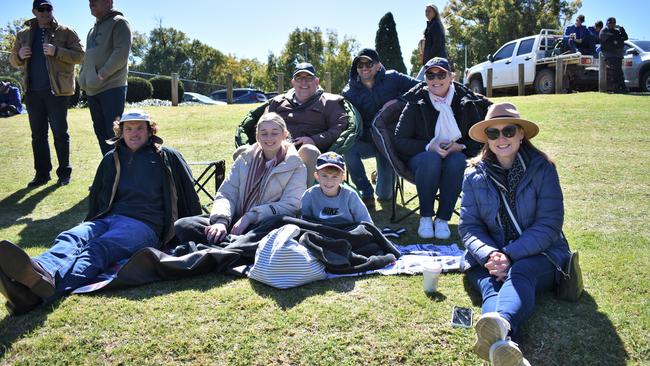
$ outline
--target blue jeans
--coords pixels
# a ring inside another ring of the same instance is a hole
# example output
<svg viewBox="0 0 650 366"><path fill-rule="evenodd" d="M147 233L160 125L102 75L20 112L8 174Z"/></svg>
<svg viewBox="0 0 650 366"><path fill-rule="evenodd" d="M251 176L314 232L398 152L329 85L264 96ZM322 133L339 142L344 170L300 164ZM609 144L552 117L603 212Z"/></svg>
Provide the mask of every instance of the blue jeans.
<svg viewBox="0 0 650 366"><path fill-rule="evenodd" d="M371 183L368 179L365 170L362 159L366 158L375 157L377 166L377 197L381 200L391 200L393 193L394 172L390 163L377 149L374 143L358 140L344 155L346 165L353 183L360 192L362 197L374 197L374 191Z"/></svg>
<svg viewBox="0 0 650 366"><path fill-rule="evenodd" d="M482 294L482 313L497 312L511 324L511 336L514 342L518 342L521 325L531 316L535 303L535 297L536 293L548 291L554 288L556 271L554 265L544 256L540 254L534 256L523 258L514 262L509 270L507 275L503 282L497 282L495 278L488 273L487 269L481 266L474 267L467 272L469 281Z"/></svg>
<svg viewBox="0 0 650 366"><path fill-rule="evenodd" d="M107 144L105 141L115 136L113 130L113 122L123 114L125 101L127 90L127 86L108 89L96 95L87 97L88 104L93 122L93 127L101 149L102 155L105 155L108 151L112 150L113 146Z"/></svg>
<svg viewBox="0 0 650 366"><path fill-rule="evenodd" d="M59 165L56 171L58 178L66 178L70 177L72 169L69 159L70 153L70 138L68 133L67 112L69 101L69 96L54 96L50 90L44 91L27 91L26 101L31 132L31 141L34 159L34 167L37 177L49 177L52 168L49 143L48 142L48 126L52 130L54 145Z"/></svg>
<svg viewBox="0 0 650 366"><path fill-rule="evenodd" d="M444 160L437 152L424 151L410 158L408 162L409 169L415 173L415 183L417 190L420 206L420 215L424 217L430 217L434 216L434 203L437 191L439 191L439 200L438 209L435 216L443 220L450 220L457 200L462 188L463 175L466 165L466 156L460 152L450 152Z"/></svg>
<svg viewBox="0 0 650 366"><path fill-rule="evenodd" d="M99 219L82 223L69 230L60 233L55 239L52 247L47 251L34 259L55 278L57 296L85 285L118 261L129 257L141 248L158 246L159 239L157 234L148 226L144 223L135 219L120 215L109 215Z"/></svg>

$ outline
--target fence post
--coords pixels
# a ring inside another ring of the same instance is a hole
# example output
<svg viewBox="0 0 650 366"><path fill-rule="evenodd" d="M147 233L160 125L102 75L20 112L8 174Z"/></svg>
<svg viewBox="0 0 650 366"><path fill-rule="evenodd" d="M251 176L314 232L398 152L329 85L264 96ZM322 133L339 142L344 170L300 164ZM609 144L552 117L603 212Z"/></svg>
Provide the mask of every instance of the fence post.
<svg viewBox="0 0 650 366"><path fill-rule="evenodd" d="M525 78L525 70L524 65L525 64L521 63L518 66L518 95L520 96L524 96L525 94L525 82L524 84Z"/></svg>
<svg viewBox="0 0 650 366"><path fill-rule="evenodd" d="M172 73L171 76L171 96L172 106L177 106L179 97L178 92L178 73Z"/></svg>
<svg viewBox="0 0 650 366"><path fill-rule="evenodd" d="M332 81L331 72L326 72L325 75L325 90L330 93L332 93Z"/></svg>
<svg viewBox="0 0 650 366"><path fill-rule="evenodd" d="M227 76L227 95L226 93L227 98L227 102L228 104L232 104L233 102L233 77L232 73L228 73Z"/></svg>
<svg viewBox="0 0 650 366"><path fill-rule="evenodd" d="M599 92L607 92L607 70L606 63L602 51L599 55L599 71L598 88Z"/></svg>
<svg viewBox="0 0 650 366"><path fill-rule="evenodd" d="M278 73L277 76L277 81L278 93L279 95L284 93L284 74L282 73Z"/></svg>
<svg viewBox="0 0 650 366"><path fill-rule="evenodd" d="M486 92L486 96L489 98L492 97L492 90L493 74L493 70L494 69L490 68L488 69L487 70Z"/></svg>
<svg viewBox="0 0 650 366"><path fill-rule="evenodd" d="M563 82L564 78L563 61L559 56L556 61L555 85L555 94L562 94L563 92L564 87Z"/></svg>

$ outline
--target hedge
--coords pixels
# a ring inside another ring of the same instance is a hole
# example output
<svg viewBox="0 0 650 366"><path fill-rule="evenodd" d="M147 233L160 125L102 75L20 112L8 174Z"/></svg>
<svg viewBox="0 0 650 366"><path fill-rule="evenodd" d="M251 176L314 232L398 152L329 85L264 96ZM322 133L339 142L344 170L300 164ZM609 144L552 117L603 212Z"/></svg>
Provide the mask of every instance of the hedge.
<svg viewBox="0 0 650 366"><path fill-rule="evenodd" d="M149 80L153 88L153 94L152 96L154 99L167 100L171 101L171 77L167 76L157 76ZM179 80L178 85L178 96L179 102L182 101L183 96L184 92L184 87L182 81Z"/></svg>
<svg viewBox="0 0 650 366"><path fill-rule="evenodd" d="M139 77L128 77L128 86L127 90L126 101L130 103L135 103L143 101L152 98L153 92L153 87L151 83L147 80L143 78Z"/></svg>

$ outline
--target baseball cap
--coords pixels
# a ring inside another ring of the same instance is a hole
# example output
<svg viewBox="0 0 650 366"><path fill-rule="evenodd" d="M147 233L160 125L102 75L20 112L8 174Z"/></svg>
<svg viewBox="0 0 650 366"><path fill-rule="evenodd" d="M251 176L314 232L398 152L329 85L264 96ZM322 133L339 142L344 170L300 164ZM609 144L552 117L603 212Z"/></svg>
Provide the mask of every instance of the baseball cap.
<svg viewBox="0 0 650 366"><path fill-rule="evenodd" d="M435 57L426 62L425 66L424 64L425 72L432 68L439 68L451 73L451 69L448 60L444 58L440 57Z"/></svg>
<svg viewBox="0 0 650 366"><path fill-rule="evenodd" d="M54 6L50 0L34 0L33 3L33 9L35 9L43 5L48 5L52 7Z"/></svg>
<svg viewBox="0 0 650 366"><path fill-rule="evenodd" d="M342 156L334 152L327 152L322 154L317 158L316 165L316 169L319 170L329 166L335 167L339 169L344 172L345 170L345 164L344 160Z"/></svg>
<svg viewBox="0 0 650 366"><path fill-rule="evenodd" d="M380 59L378 54L376 50L369 48L363 48L357 55L353 60L353 65L357 65L356 64L360 58L365 58L371 61L376 62L380 62Z"/></svg>
<svg viewBox="0 0 650 366"><path fill-rule="evenodd" d="M307 62L303 62L296 65L292 77L295 77L298 73L303 72L307 73L313 76L316 76L316 72L314 67L312 64Z"/></svg>

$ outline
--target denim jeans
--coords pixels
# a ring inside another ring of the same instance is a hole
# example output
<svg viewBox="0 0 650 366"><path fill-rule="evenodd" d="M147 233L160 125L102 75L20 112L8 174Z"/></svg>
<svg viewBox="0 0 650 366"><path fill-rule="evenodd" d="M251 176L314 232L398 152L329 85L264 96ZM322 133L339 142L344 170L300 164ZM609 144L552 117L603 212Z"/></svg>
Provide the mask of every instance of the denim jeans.
<svg viewBox="0 0 650 366"><path fill-rule="evenodd" d="M466 156L460 152L450 152L444 160L437 152L424 151L409 159L408 164L409 168L415 175L415 183L418 195L420 206L420 215L424 217L430 217L434 216L434 201L437 193L439 190L439 200L438 209L435 216L443 220L450 220L457 200L462 188L463 175L466 165Z"/></svg>
<svg viewBox="0 0 650 366"><path fill-rule="evenodd" d="M374 191L371 182L368 180L362 160L365 158L375 157L377 166L377 197L381 200L391 200L393 193L394 171L388 160L382 156L373 143L359 140L353 145L351 149L344 154L345 162L352 181L353 183L360 192L362 197L374 197Z"/></svg>
<svg viewBox="0 0 650 366"><path fill-rule="evenodd" d="M31 141L34 159L34 167L37 177L49 177L52 167L48 137L48 125L52 132L54 141L54 145L59 165L56 171L58 178L69 178L72 170L69 159L70 153L70 138L68 133L67 112L69 97L65 96L54 96L50 90L44 91L28 91L26 101L31 132Z"/></svg>
<svg viewBox="0 0 650 366"><path fill-rule="evenodd" d="M531 316L535 303L535 294L553 289L555 284L556 268L544 255L540 254L520 259L514 262L509 270L507 275L503 282L497 282L494 276L490 275L486 268L480 266L474 267L467 272L469 282L482 294L482 313L497 312L511 324L511 336L514 342L518 342L521 325Z"/></svg>
<svg viewBox="0 0 650 366"><path fill-rule="evenodd" d="M113 130L113 122L123 114L125 101L127 90L127 86L108 89L96 95L87 97L89 107L95 133L103 156L109 151L114 147L107 144L105 141L115 136Z"/></svg>
<svg viewBox="0 0 650 366"><path fill-rule="evenodd" d="M113 264L132 255L141 248L158 246L159 239L156 233L144 223L135 219L120 215L109 215L99 219L82 223L69 230L60 233L55 239L52 247L47 251L34 259L55 278L57 296L85 285L109 268Z"/></svg>

